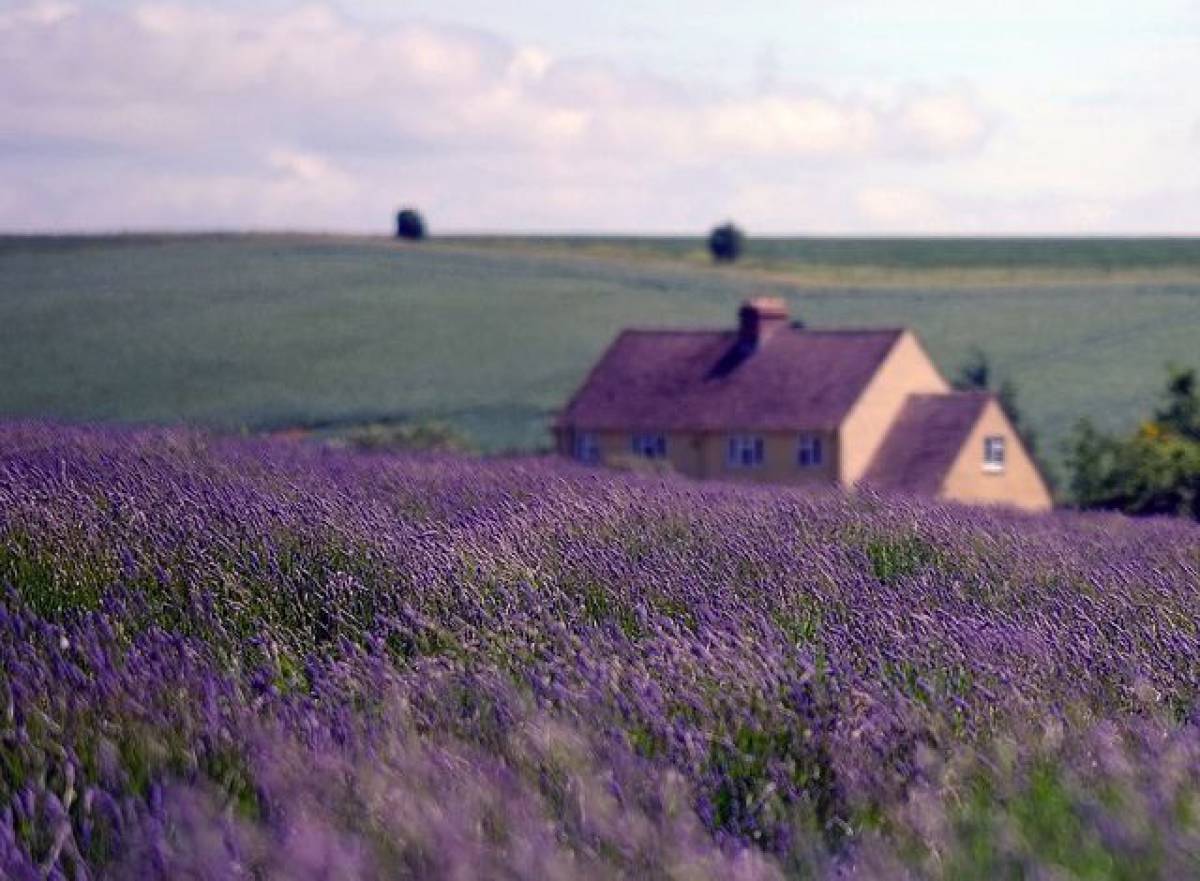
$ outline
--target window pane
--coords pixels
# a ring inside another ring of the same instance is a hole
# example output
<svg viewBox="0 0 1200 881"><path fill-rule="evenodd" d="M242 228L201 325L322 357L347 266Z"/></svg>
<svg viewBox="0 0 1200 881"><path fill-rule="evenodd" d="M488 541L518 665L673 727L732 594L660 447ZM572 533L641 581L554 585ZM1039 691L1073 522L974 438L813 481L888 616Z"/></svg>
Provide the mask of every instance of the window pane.
<svg viewBox="0 0 1200 881"><path fill-rule="evenodd" d="M755 467L761 465L764 460L764 439L758 436L742 435L732 435L728 438L727 457L727 463L728 467L743 468Z"/></svg>
<svg viewBox="0 0 1200 881"><path fill-rule="evenodd" d="M816 435L801 435L798 442L797 455L797 464L801 467L815 467L821 465L823 452L821 437Z"/></svg>
<svg viewBox="0 0 1200 881"><path fill-rule="evenodd" d="M666 442L665 435L659 434L634 434L631 439L631 449L635 455L647 458L666 458Z"/></svg>
<svg viewBox="0 0 1200 881"><path fill-rule="evenodd" d="M1005 440L1003 436L989 436L984 439L983 461L985 467L997 470L1003 468L1005 460Z"/></svg>
<svg viewBox="0 0 1200 881"><path fill-rule="evenodd" d="M599 462L599 445L598 440L594 434L588 433L580 433L576 438L576 456L580 461L587 462Z"/></svg>

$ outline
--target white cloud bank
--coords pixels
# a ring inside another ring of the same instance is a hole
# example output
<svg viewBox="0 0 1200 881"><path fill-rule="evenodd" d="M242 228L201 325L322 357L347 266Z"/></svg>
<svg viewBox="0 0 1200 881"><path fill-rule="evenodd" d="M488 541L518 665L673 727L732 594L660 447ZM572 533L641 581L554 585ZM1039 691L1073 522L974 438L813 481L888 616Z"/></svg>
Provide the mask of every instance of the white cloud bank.
<svg viewBox="0 0 1200 881"><path fill-rule="evenodd" d="M317 4L274 13L163 3L101 8L44 0L0 11L0 229L30 230L251 227L383 230L397 203L419 204L437 229L697 231L734 210L750 228L781 231L954 230L964 221L953 200L909 182L912 175L967 162L986 149L1000 120L967 85L876 90L869 96L793 86L752 94L661 78L596 61L557 57L544 47L516 45L487 32L425 23L363 24Z"/></svg>

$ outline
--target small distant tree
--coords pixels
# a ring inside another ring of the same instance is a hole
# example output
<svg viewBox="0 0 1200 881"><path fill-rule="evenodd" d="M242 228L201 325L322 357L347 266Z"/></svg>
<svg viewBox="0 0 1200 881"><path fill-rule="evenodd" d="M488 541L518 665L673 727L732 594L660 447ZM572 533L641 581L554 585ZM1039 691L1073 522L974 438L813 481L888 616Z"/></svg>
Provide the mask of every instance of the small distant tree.
<svg viewBox="0 0 1200 881"><path fill-rule="evenodd" d="M743 250L745 237L742 231L730 221L714 228L710 233L708 240L708 247L715 261L720 262L732 262L738 259Z"/></svg>
<svg viewBox="0 0 1200 881"><path fill-rule="evenodd" d="M423 218L415 209L406 208L399 211L396 217L396 237L409 240L419 240L425 238L427 233Z"/></svg>
<svg viewBox="0 0 1200 881"><path fill-rule="evenodd" d="M954 377L952 384L957 390L986 390L990 389L991 369L989 359L984 351L977 347L973 347L968 353Z"/></svg>
<svg viewBox="0 0 1200 881"><path fill-rule="evenodd" d="M1169 365L1167 383L1161 404L1155 414L1155 421L1167 430L1172 431L1189 440L1200 442L1200 391L1198 387L1196 371Z"/></svg>

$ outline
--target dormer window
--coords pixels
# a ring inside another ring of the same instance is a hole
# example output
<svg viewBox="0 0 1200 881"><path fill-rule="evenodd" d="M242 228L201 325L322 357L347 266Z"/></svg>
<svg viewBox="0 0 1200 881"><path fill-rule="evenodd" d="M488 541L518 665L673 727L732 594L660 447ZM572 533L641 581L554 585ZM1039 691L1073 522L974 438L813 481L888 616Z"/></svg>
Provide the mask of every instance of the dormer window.
<svg viewBox="0 0 1200 881"><path fill-rule="evenodd" d="M665 459L667 454L665 434L653 434L640 433L632 435L631 450L634 455L648 459Z"/></svg>
<svg viewBox="0 0 1200 881"><path fill-rule="evenodd" d="M802 468L813 468L820 467L823 463L823 448L821 436L814 434L804 434L799 437L797 449L797 467Z"/></svg>
<svg viewBox="0 0 1200 881"><path fill-rule="evenodd" d="M581 462L594 464L600 462L600 449L597 436L590 432L579 432L575 438L575 458Z"/></svg>
<svg viewBox="0 0 1200 881"><path fill-rule="evenodd" d="M734 435L729 437L727 448L727 465L732 468L750 468L761 467L764 462L764 441L761 436L747 435Z"/></svg>
<svg viewBox="0 0 1200 881"><path fill-rule="evenodd" d="M1002 435L986 436L983 442L983 471L995 473L1003 472L1005 468L1005 439Z"/></svg>

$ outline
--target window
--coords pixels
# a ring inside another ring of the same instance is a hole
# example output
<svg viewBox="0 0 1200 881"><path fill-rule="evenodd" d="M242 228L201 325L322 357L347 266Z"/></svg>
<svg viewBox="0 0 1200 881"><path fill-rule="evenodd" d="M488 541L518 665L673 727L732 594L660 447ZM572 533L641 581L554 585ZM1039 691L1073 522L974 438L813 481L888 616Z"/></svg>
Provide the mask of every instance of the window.
<svg viewBox="0 0 1200 881"><path fill-rule="evenodd" d="M598 463L600 459L600 449L597 437L592 433L583 432L576 435L575 440L575 456L577 460L587 463Z"/></svg>
<svg viewBox="0 0 1200 881"><path fill-rule="evenodd" d="M666 437L661 434L633 434L632 439L632 451L634 455L650 459L661 459L666 458Z"/></svg>
<svg viewBox="0 0 1200 881"><path fill-rule="evenodd" d="M990 472L1002 472L1005 467L1005 438L1001 436L986 436L983 443L983 470Z"/></svg>
<svg viewBox="0 0 1200 881"><path fill-rule="evenodd" d="M735 435L729 437L727 451L727 466L734 468L750 468L763 466L764 458L764 442L762 437L747 435Z"/></svg>
<svg viewBox="0 0 1200 881"><path fill-rule="evenodd" d="M797 451L797 465L801 468L810 468L822 466L823 461L823 449L822 440L819 435L800 435Z"/></svg>

